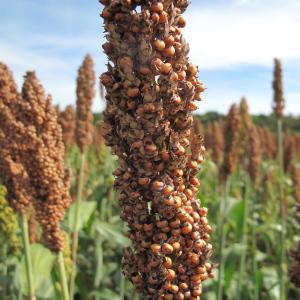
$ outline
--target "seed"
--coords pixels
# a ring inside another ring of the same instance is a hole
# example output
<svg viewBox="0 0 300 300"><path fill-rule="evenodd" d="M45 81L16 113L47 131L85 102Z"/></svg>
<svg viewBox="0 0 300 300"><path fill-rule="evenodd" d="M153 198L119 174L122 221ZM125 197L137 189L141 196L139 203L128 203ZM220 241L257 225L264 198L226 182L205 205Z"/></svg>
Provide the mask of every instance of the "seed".
<svg viewBox="0 0 300 300"><path fill-rule="evenodd" d="M139 70L141 74L145 75L149 75L151 72L151 71L148 67L144 66L141 66Z"/></svg>
<svg viewBox="0 0 300 300"><path fill-rule="evenodd" d="M164 221L158 221L156 224L156 225L158 228L162 228L168 226L168 223L165 219Z"/></svg>
<svg viewBox="0 0 300 300"><path fill-rule="evenodd" d="M174 229L179 227L180 225L180 221L181 220L177 219L171 222L170 223L171 228L173 228Z"/></svg>
<svg viewBox="0 0 300 300"><path fill-rule="evenodd" d="M182 228L181 231L183 234L188 234L192 232L192 228L193 229L191 224L187 222L185 223L184 223Z"/></svg>
<svg viewBox="0 0 300 300"><path fill-rule="evenodd" d="M166 23L168 20L168 16L167 12L163 11L160 15L159 19L159 23L162 24Z"/></svg>
<svg viewBox="0 0 300 300"><path fill-rule="evenodd" d="M111 16L111 14L108 8L104 8L102 12L102 17L105 19L109 19Z"/></svg>
<svg viewBox="0 0 300 300"><path fill-rule="evenodd" d="M154 23L158 23L160 20L160 15L157 13L153 13L151 17L151 18Z"/></svg>
<svg viewBox="0 0 300 300"><path fill-rule="evenodd" d="M161 157L163 161L169 161L170 159L170 154L166 151L164 151L160 153Z"/></svg>
<svg viewBox="0 0 300 300"><path fill-rule="evenodd" d="M150 182L150 178L144 177L138 179L138 183L141 185L146 185Z"/></svg>
<svg viewBox="0 0 300 300"><path fill-rule="evenodd" d="M151 8L152 13L153 12L161 13L162 12L164 8L162 3L158 2L159 3L152 4L150 10Z"/></svg>
<svg viewBox="0 0 300 300"><path fill-rule="evenodd" d="M128 96L134 98L132 97L136 97L141 94L140 93L140 92L138 88L130 88L127 90L127 94Z"/></svg>
<svg viewBox="0 0 300 300"><path fill-rule="evenodd" d="M189 180L192 185L196 186L200 186L200 180L199 182L198 178L194 177L191 177L190 180Z"/></svg>
<svg viewBox="0 0 300 300"><path fill-rule="evenodd" d="M170 77L171 81L175 81L174 82L178 81L178 77L179 78L177 73L175 72L173 72Z"/></svg>
<svg viewBox="0 0 300 300"><path fill-rule="evenodd" d="M198 104L197 106L196 102L189 102L187 106L187 108L193 111L198 109Z"/></svg>
<svg viewBox="0 0 300 300"><path fill-rule="evenodd" d="M119 63L121 67L125 69L126 68L133 68L133 62L131 58L129 57L124 57L120 59Z"/></svg>
<svg viewBox="0 0 300 300"><path fill-rule="evenodd" d="M172 246L173 245L167 244L169 243L165 243L162 245L162 249L163 253L170 254L174 251L174 250Z"/></svg>
<svg viewBox="0 0 300 300"><path fill-rule="evenodd" d="M195 297L201 296L202 294L202 290L200 289L195 289L192 291L192 295Z"/></svg>
<svg viewBox="0 0 300 300"><path fill-rule="evenodd" d="M168 36L164 39L165 43L169 45L173 45L174 41L175 43L175 38L171 35Z"/></svg>
<svg viewBox="0 0 300 300"><path fill-rule="evenodd" d="M154 144L150 144L145 146L145 151L149 153L152 153L156 151L157 149L157 148Z"/></svg>
<svg viewBox="0 0 300 300"><path fill-rule="evenodd" d="M173 263L172 264L172 259L171 258L166 256L165 258L164 267L168 269L170 269L171 268Z"/></svg>
<svg viewBox="0 0 300 300"><path fill-rule="evenodd" d="M181 206L182 202L180 197L178 196L174 196L173 199L173 205L175 208L179 208Z"/></svg>
<svg viewBox="0 0 300 300"><path fill-rule="evenodd" d="M168 206L173 206L175 202L173 197L170 197L164 200L164 204Z"/></svg>
<svg viewBox="0 0 300 300"><path fill-rule="evenodd" d="M175 154L180 156L185 154L185 148L183 146L179 145L177 148L176 152L175 153Z"/></svg>
<svg viewBox="0 0 300 300"><path fill-rule="evenodd" d="M162 60L158 58L154 58L151 63L151 65L157 69L159 69L162 65L163 64Z"/></svg>
<svg viewBox="0 0 300 300"><path fill-rule="evenodd" d="M172 68L172 65L169 63L162 63L160 67L160 70L163 75L167 75L171 72Z"/></svg>
<svg viewBox="0 0 300 300"><path fill-rule="evenodd" d="M170 57L174 56L175 52L175 48L173 46L166 48L164 51L164 55L168 57Z"/></svg>
<svg viewBox="0 0 300 300"><path fill-rule="evenodd" d="M188 67L188 70L190 74L192 77L197 75L197 69L194 65L190 64Z"/></svg>
<svg viewBox="0 0 300 300"><path fill-rule="evenodd" d="M178 242L176 242L172 244L174 250L176 251L180 249L181 247L180 243Z"/></svg>
<svg viewBox="0 0 300 300"><path fill-rule="evenodd" d="M181 292L180 292L176 294L175 297L176 300L184 300L185 298L184 294Z"/></svg>
<svg viewBox="0 0 300 300"><path fill-rule="evenodd" d="M202 82L200 85L199 83L197 90L199 93L204 92L206 88L204 84Z"/></svg>
<svg viewBox="0 0 300 300"><path fill-rule="evenodd" d="M151 246L151 250L155 253L160 253L161 249L161 246L158 244L152 244Z"/></svg>
<svg viewBox="0 0 300 300"><path fill-rule="evenodd" d="M184 80L186 77L186 72L184 71L182 71L178 73L178 76L179 80Z"/></svg>
<svg viewBox="0 0 300 300"><path fill-rule="evenodd" d="M199 212L201 216L206 216L208 212L208 209L206 207L202 207L202 209L201 207Z"/></svg>
<svg viewBox="0 0 300 300"><path fill-rule="evenodd" d="M171 284L170 290L171 292L176 293L179 291L179 287L178 286L173 284L172 286Z"/></svg>
<svg viewBox="0 0 300 300"><path fill-rule="evenodd" d="M172 236L177 237L181 235L181 230L179 229L174 229L171 231L172 235Z"/></svg>
<svg viewBox="0 0 300 300"><path fill-rule="evenodd" d="M152 188L155 190L162 190L164 186L164 183L160 181L157 180L152 183Z"/></svg>
<svg viewBox="0 0 300 300"><path fill-rule="evenodd" d="M107 87L107 86L111 86L113 83L113 79L108 74L104 73L103 73L100 78L102 84Z"/></svg>
<svg viewBox="0 0 300 300"><path fill-rule="evenodd" d="M186 22L183 16L181 16L178 18L177 25L181 28L185 27L186 23Z"/></svg>
<svg viewBox="0 0 300 300"><path fill-rule="evenodd" d="M155 48L160 51L164 50L165 48L165 42L161 40L155 40L154 43Z"/></svg>
<svg viewBox="0 0 300 300"><path fill-rule="evenodd" d="M168 269L167 272L167 279L171 281L175 279L176 278L176 274L174 270L172 269Z"/></svg>
<svg viewBox="0 0 300 300"><path fill-rule="evenodd" d="M167 186L163 189L163 193L166 197L167 196L171 195L174 190L172 186Z"/></svg>

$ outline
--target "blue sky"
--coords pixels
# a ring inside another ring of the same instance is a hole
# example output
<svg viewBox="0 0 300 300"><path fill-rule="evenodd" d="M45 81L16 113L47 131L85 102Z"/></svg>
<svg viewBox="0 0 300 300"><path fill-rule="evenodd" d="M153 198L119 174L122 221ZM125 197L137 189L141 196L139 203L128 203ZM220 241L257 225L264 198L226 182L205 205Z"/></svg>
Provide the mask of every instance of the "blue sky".
<svg viewBox="0 0 300 300"><path fill-rule="evenodd" d="M230 104L237 101L243 96L247 96L252 113L269 113L271 109L272 93L271 86L273 62L274 56L282 58L284 66L285 97L287 102L286 112L300 115L300 44L299 40L300 24L300 0L194 0L186 13L187 27L183 32L191 47L190 59L198 65L200 78L208 87L198 112L215 111L226 112ZM25 70L36 70L47 92L52 94L54 102L64 106L75 102L75 83L77 70L85 54L90 53L94 59L98 76L105 68L106 58L102 53L103 31L100 16L101 6L97 0L16 0L12 1L0 0L0 59L11 67L20 88ZM94 110L100 110L103 105L98 94L94 106Z"/></svg>

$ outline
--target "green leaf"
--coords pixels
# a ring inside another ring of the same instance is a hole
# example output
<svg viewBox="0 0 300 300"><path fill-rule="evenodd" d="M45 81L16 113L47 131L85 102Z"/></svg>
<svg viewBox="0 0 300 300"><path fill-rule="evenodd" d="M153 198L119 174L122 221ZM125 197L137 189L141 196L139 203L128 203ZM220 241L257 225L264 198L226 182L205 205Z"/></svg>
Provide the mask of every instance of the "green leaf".
<svg viewBox="0 0 300 300"><path fill-rule="evenodd" d="M77 225L76 230L79 231L87 224L91 216L95 210L97 205L96 201L84 201L80 203L79 208L79 219ZM76 211L76 203L73 203L68 212L67 225L71 230L73 230L75 225Z"/></svg>
<svg viewBox="0 0 300 300"><path fill-rule="evenodd" d="M32 267L34 287L35 290L39 289L49 278L55 260L55 256L51 253L52 252L40 244L30 244L30 251L32 263ZM23 255L20 262L20 283L23 294L28 295L29 292L28 289L26 272L25 261L25 256Z"/></svg>
<svg viewBox="0 0 300 300"><path fill-rule="evenodd" d="M129 239L125 237L122 233L122 230L120 226L114 225L108 224L110 223L102 222L98 221L96 225L96 229L100 235L102 240L105 240L112 241L123 246L128 246L131 244L130 243Z"/></svg>

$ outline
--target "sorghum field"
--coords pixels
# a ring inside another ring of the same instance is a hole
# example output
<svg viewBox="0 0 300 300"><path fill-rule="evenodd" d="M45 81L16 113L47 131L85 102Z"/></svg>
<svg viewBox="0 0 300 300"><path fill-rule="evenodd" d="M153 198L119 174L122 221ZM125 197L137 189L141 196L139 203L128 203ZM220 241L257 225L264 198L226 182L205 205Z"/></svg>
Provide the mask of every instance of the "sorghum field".
<svg viewBox="0 0 300 300"><path fill-rule="evenodd" d="M198 104L205 95L205 84L197 77L198 69L188 58L188 45L180 30L187 25L183 14L189 4L186 0L160 1L120 0L100 0L104 7L101 14L107 40L102 47L108 58L107 70L102 75L95 74L93 59L89 54L84 59L77 73L76 104L63 108L55 107L35 72L26 72L22 87L17 87L12 71L3 61L0 65L0 300L71 300L201 299L206 300L275 300L300 299L300 238L299 234L300 210L300 118L286 116L283 80L284 67L279 59L274 59L274 73L269 92L274 94L273 112L270 116L250 115L251 102L243 98L230 107L227 115L216 113L198 114ZM101 113L92 113L92 104L99 87L106 110Z"/></svg>

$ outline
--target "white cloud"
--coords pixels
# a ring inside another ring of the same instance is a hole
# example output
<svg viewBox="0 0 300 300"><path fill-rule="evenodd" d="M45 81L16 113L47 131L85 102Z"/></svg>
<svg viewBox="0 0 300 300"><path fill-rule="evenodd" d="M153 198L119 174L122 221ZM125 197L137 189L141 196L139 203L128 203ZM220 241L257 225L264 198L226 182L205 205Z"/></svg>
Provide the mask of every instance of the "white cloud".
<svg viewBox="0 0 300 300"><path fill-rule="evenodd" d="M243 64L270 65L273 57L279 57L286 60L300 58L300 43L297 35L300 30L300 1L289 0L263 1L252 0L254 1L244 1L242 6L231 4L219 6L205 7L204 9L191 7L187 14L188 24L186 31L186 35L191 47L191 58L202 68L212 69L213 68L228 68Z"/></svg>

